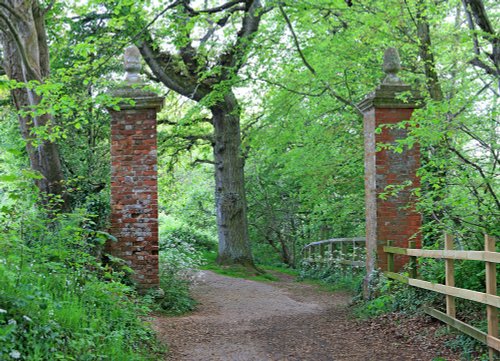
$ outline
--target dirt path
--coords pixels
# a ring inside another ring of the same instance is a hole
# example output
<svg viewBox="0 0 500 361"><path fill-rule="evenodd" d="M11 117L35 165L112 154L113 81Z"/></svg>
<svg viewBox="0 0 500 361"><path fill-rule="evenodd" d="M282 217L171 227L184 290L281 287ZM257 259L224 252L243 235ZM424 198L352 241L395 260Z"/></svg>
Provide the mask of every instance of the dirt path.
<svg viewBox="0 0 500 361"><path fill-rule="evenodd" d="M433 350L427 345L405 343L401 337L389 336L392 332L375 332L372 327L367 327L362 323L349 318L347 307L350 297L344 293L327 293L318 290L316 286L295 282L287 277L280 282L264 283L222 276L203 270L198 283L193 288L194 297L200 302L197 311L187 316L169 318L159 317L154 319L154 327L158 332L160 339L169 345L170 352L166 360L177 361L248 361L287 360L291 361L354 360L432 360L438 356L439 351Z"/></svg>

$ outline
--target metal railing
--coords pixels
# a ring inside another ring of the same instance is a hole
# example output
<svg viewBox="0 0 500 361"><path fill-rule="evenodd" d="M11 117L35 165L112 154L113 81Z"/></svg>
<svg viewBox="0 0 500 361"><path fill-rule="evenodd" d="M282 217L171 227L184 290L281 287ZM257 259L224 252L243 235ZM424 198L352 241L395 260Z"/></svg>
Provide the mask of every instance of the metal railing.
<svg viewBox="0 0 500 361"><path fill-rule="evenodd" d="M361 237L354 237L350 238L337 238L319 241L310 243L303 247L303 259L310 264L329 265L336 263L344 265L349 265L355 267L365 267L365 262L363 259L365 251L366 239Z"/></svg>

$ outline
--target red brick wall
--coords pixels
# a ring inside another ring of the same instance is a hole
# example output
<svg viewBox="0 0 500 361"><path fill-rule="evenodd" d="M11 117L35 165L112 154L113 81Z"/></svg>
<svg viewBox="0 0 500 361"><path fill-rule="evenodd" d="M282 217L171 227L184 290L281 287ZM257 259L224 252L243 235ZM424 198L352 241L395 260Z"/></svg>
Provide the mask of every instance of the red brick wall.
<svg viewBox="0 0 500 361"><path fill-rule="evenodd" d="M408 240L416 240L417 248L421 248L421 236L420 232L421 220L421 215L415 211L414 200L410 190L421 185L416 173L420 163L420 150L418 145L414 145L412 149L405 149L401 154L390 150L382 150L375 153L376 205L377 260L377 265L383 270L387 270L387 258L382 248L388 239L394 241L394 246L408 247ZM375 127L385 124L395 124L410 119L413 109L389 108L375 108ZM383 143L393 144L397 139L402 139L406 137L406 129L389 129L384 127L382 133L374 135L376 144ZM386 186L402 184L408 180L412 182L411 186L384 200L378 197L384 190ZM395 271L399 271L408 261L408 257L395 255Z"/></svg>
<svg viewBox="0 0 500 361"><path fill-rule="evenodd" d="M123 109L119 111L111 111L111 160L112 164L111 173L111 232L119 241L109 243L108 250L112 255L124 259L135 272L134 277L140 290L159 286L158 255L158 216L157 185L157 150L156 109L142 109Z"/></svg>

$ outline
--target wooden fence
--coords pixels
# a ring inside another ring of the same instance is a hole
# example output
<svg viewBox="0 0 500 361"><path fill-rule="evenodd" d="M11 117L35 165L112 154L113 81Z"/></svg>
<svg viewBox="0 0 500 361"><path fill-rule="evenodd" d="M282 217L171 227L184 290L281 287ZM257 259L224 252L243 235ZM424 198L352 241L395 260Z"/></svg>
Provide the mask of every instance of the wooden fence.
<svg viewBox="0 0 500 361"><path fill-rule="evenodd" d="M353 238L337 238L314 242L306 245L303 249L304 260L310 263L315 264L330 265L334 263L338 263L344 265L356 267L364 267L365 265L363 258L365 251L366 239L359 237ZM343 259L338 259L340 255Z"/></svg>
<svg viewBox="0 0 500 361"><path fill-rule="evenodd" d="M500 305L500 298L497 294L496 264L500 263L500 253L496 252L495 239L486 234L484 251L471 251L453 250L453 237L445 234L445 250L432 250L414 249L410 243L410 248L393 247L392 242L388 242L384 249L388 257L388 271L384 273L388 277L416 287L440 293L446 295L446 314L430 307L425 308L426 313L440 320L487 345L489 349L490 360L494 360L495 354L500 351L500 341L498 334L498 309ZM454 260L460 260L481 261L485 263L486 277L486 293L455 287L454 270ZM486 305L488 326L488 332L486 333L456 318L455 297L474 301ZM417 279L417 272L416 263L417 257L445 259L445 285L439 284ZM410 278L394 272L394 254L410 256L410 262L414 264L410 269Z"/></svg>

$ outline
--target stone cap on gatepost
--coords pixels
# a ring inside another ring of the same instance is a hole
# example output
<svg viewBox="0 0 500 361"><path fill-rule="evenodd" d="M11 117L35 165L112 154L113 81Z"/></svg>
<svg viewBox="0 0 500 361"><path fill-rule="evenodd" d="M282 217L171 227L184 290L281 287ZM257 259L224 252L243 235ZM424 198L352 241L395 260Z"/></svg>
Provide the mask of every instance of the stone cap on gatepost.
<svg viewBox="0 0 500 361"><path fill-rule="evenodd" d="M126 72L124 81L116 88L111 91L111 95L114 97L130 99L133 101L132 102L122 101L117 104L121 110L142 109L156 109L156 111L160 111L163 105L164 97L160 97L155 93L144 88L145 84L139 74L141 69L141 55L139 49L133 45L125 49L124 56L124 68Z"/></svg>
<svg viewBox="0 0 500 361"><path fill-rule="evenodd" d="M358 104L358 108L364 113L375 107L378 108L418 108L422 106L422 98L419 93L413 90L399 78L398 73L401 69L401 64L399 55L397 49L391 47L385 51L384 56L383 69L386 75L381 84L371 93L366 96L365 99ZM404 99L400 98L401 94L409 92L409 96Z"/></svg>

